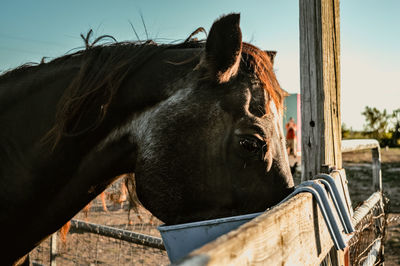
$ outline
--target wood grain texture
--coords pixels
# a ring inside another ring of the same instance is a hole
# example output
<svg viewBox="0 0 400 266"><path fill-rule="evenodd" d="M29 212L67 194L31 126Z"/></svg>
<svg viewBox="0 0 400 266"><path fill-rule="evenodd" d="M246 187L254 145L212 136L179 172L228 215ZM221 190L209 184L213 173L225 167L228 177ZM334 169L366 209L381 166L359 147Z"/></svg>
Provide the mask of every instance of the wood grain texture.
<svg viewBox="0 0 400 266"><path fill-rule="evenodd" d="M321 171L323 165L334 166L338 169L342 168L341 149L340 87L340 36L339 13L339 0L300 0L300 73L301 95L302 129L302 180L308 180Z"/></svg>
<svg viewBox="0 0 400 266"><path fill-rule="evenodd" d="M379 143L377 140L373 139L353 139L351 140L343 140L342 143L342 151L343 153L357 151L367 150L371 150L375 148L380 148Z"/></svg>

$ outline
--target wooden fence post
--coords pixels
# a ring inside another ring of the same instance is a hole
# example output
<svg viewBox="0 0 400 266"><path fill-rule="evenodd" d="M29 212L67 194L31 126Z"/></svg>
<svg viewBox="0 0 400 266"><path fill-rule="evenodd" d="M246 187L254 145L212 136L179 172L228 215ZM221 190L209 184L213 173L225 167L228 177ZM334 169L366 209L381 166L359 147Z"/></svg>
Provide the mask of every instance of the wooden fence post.
<svg viewBox="0 0 400 266"><path fill-rule="evenodd" d="M340 41L339 10L339 0L300 0L300 72L301 94L302 132L302 181L310 179L318 173L324 172L331 167L342 168L341 151L340 84Z"/></svg>
<svg viewBox="0 0 400 266"><path fill-rule="evenodd" d="M302 144L302 181L311 179L317 174L322 172L329 173L331 168L342 169L341 142L340 82L340 34L339 11L339 0L300 0L299 10L300 14L300 74L301 96ZM350 258L345 253L332 249L327 259L327 263L334 265L342 265Z"/></svg>
<svg viewBox="0 0 400 266"><path fill-rule="evenodd" d="M58 232L54 232L50 238L50 266L56 266L57 248L57 236Z"/></svg>
<svg viewBox="0 0 400 266"><path fill-rule="evenodd" d="M382 191L382 182L381 165L381 161L380 150L379 146L371 150L372 154L372 166L373 186L373 191Z"/></svg>

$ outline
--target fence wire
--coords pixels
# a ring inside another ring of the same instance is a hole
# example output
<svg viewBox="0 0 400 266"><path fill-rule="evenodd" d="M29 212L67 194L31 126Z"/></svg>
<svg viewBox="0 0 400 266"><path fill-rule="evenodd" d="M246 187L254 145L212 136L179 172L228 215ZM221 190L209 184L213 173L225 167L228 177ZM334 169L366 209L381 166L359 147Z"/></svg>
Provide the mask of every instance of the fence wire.
<svg viewBox="0 0 400 266"><path fill-rule="evenodd" d="M59 265L168 265L169 262L166 251L132 243L122 240L108 237L75 229L72 226L64 242L62 233L57 232L57 250L54 261ZM131 231L156 237L161 237L156 227L162 223L140 205L135 211L131 211L129 202L124 194L122 187L123 180L119 180L108 188L103 195L106 205L107 212L105 211L101 196L96 198L89 207L77 214L74 218L92 223L98 224ZM33 265L50 265L51 257L51 239L48 239L30 253L30 259Z"/></svg>
<svg viewBox="0 0 400 266"><path fill-rule="evenodd" d="M371 265L382 265L384 261L383 243L384 244L386 230L388 209L388 201L387 197L383 195L383 199L378 201L368 213L357 225L355 234L349 242L349 248L351 265L370 265L371 257L375 260ZM379 250L373 250L377 248Z"/></svg>

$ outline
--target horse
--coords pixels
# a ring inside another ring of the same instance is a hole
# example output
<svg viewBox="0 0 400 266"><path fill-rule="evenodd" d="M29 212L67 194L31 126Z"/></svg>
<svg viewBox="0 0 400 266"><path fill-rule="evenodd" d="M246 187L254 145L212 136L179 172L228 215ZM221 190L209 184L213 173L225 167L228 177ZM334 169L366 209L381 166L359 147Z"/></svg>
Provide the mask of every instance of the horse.
<svg viewBox="0 0 400 266"><path fill-rule="evenodd" d="M24 256L44 239L60 228L119 176L126 173L134 173L138 198L145 208L166 224L175 224L263 211L277 203L293 190L293 180L290 172L281 122L283 101L287 93L280 87L273 70L272 60L267 53L252 45L243 41L240 26L240 14L231 13L214 21L205 42L191 39L175 44L157 44L150 41L143 43L134 42L106 43L94 45L87 42L86 48L37 65L26 65L0 75L0 222L4 244L1 259L4 264L22 263Z"/></svg>

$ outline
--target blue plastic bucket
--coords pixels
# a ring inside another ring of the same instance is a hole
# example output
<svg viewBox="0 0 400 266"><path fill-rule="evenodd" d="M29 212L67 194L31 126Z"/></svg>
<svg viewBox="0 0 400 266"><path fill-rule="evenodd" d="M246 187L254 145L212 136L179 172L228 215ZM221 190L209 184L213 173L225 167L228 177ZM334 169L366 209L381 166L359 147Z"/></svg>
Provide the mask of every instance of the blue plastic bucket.
<svg viewBox="0 0 400 266"><path fill-rule="evenodd" d="M168 226L162 225L158 227L170 260L173 263L186 256L192 251L217 238L222 235L227 233L237 228L241 225L260 215L263 212L250 214L202 221Z"/></svg>

